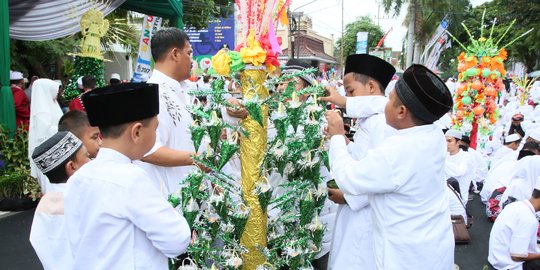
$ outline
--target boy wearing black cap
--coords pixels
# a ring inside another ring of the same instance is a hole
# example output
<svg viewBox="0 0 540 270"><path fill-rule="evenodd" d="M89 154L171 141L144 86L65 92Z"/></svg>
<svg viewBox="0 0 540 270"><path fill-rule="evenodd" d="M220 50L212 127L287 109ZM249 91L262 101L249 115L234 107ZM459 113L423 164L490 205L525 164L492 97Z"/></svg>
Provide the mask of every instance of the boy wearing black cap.
<svg viewBox="0 0 540 270"><path fill-rule="evenodd" d="M153 146L156 139L157 117L159 110L158 86L154 84L134 83L126 83L95 89L83 95L82 100L87 111L90 124L99 127L103 138L103 142L97 157L73 175L70 179L65 198L65 208L66 224L74 258L78 269L168 269L167 257L175 257L185 252L190 240L190 230L185 219L167 203L146 173L132 162L143 157Z"/></svg>
<svg viewBox="0 0 540 270"><path fill-rule="evenodd" d="M347 146L349 154L356 160L360 160L367 154L368 150L379 146L391 130L387 127L384 116L384 107L387 101L384 91L395 72L395 68L387 62L377 57L365 54L349 55L346 60L344 84L348 97L343 97L333 90L328 97L320 99L324 101L344 101L338 105L345 107L348 115L357 118L358 129L354 136L354 143L348 142ZM375 267L372 249L372 240L371 209L366 195L355 196L344 193L338 189L329 189L329 198L335 202L341 205L336 218L336 223L330 258L329 269L371 269Z"/></svg>
<svg viewBox="0 0 540 270"><path fill-rule="evenodd" d="M32 158L39 170L46 175L50 182L50 191L45 194L41 199L35 213L30 234L30 241L45 270L52 269L66 269L72 266L72 261L71 250L64 224L64 206L63 199L67 180L78 169L89 161L88 153L85 147L82 143L76 136L69 132L64 131L57 133L34 149L32 154Z"/></svg>
<svg viewBox="0 0 540 270"><path fill-rule="evenodd" d="M336 112L327 112L328 132L332 136L330 146L330 158L331 170L339 187L344 193L354 195L367 194L372 208L373 226L373 243L376 269L452 269L454 265L454 242L447 200L445 196L444 165L446 153L446 144L444 136L434 122L453 107L452 96L443 81L425 67L420 65L413 65L404 72L403 76L396 84L395 91L390 92L390 98L385 107L385 116L387 124L397 130L395 135L387 138L382 145L370 150L362 160L354 160L347 150L342 119Z"/></svg>

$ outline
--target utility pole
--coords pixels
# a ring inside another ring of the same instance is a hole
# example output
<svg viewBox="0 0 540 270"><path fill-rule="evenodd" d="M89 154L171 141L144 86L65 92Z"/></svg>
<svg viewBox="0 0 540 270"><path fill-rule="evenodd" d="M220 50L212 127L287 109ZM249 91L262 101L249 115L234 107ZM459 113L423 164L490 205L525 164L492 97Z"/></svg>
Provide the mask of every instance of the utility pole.
<svg viewBox="0 0 540 270"><path fill-rule="evenodd" d="M408 28L407 50L406 63L406 67L407 67L411 66L413 61L414 47L415 24L416 16L416 0L411 0L409 3L409 14L411 14L411 17Z"/></svg>
<svg viewBox="0 0 540 270"><path fill-rule="evenodd" d="M342 20L341 31L341 51L340 62L340 66L342 74L343 76L344 68L344 60L343 62L344 54L344 0L340 0L342 1L342 12L341 16Z"/></svg>

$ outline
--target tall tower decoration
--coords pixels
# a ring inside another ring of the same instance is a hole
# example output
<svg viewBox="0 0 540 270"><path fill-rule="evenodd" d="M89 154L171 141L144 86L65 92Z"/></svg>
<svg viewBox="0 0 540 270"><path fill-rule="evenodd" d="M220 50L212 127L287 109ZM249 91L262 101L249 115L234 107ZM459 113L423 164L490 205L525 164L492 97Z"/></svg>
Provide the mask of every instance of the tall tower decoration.
<svg viewBox="0 0 540 270"><path fill-rule="evenodd" d="M459 83L454 96L454 107L452 121L454 129L462 130L466 134L470 136L471 143L470 146L476 149L479 145L482 149L483 145L476 143L479 136L486 138L492 134L494 125L499 118L500 114L497 104L497 99L505 88L502 79L506 76L506 71L504 67L504 62L507 58L507 52L505 48L511 45L517 40L532 31L530 30L504 45L500 47L500 43L514 24L515 20L510 24L501 37L496 40L493 36L493 32L496 24L495 18L487 39L484 34L484 24L485 10L482 16L479 38L475 38L464 23L462 24L469 36L471 45L465 46L449 33L449 34L464 50L457 58L459 62L458 67L459 76L458 81Z"/></svg>
<svg viewBox="0 0 540 270"><path fill-rule="evenodd" d="M78 96L80 92L77 87L77 79L82 76L93 75L96 79L96 86L100 87L105 85L104 74L104 60L101 49L100 39L106 34L109 29L109 24L108 20L104 19L103 13L94 8L83 14L80 20L80 25L82 38L80 45L80 52L75 55L74 70L71 79L64 92L64 98L69 101Z"/></svg>

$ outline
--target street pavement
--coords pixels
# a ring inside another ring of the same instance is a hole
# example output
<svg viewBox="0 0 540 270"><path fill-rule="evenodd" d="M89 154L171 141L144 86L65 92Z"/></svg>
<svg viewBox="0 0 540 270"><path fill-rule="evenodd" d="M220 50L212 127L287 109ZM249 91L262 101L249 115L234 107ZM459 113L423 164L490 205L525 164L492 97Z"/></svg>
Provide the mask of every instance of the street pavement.
<svg viewBox="0 0 540 270"><path fill-rule="evenodd" d="M26 270L43 269L28 239L34 212L34 209L22 212L4 215L0 215L0 242L3 246L0 250L0 269L7 270L18 270L22 269ZM480 200L479 196L476 194L474 200L468 203L469 212L475 217L475 224L470 228L471 242L467 245L457 245L455 251L455 261L461 270L482 270L487 263L489 233L493 224L485 218L484 206Z"/></svg>

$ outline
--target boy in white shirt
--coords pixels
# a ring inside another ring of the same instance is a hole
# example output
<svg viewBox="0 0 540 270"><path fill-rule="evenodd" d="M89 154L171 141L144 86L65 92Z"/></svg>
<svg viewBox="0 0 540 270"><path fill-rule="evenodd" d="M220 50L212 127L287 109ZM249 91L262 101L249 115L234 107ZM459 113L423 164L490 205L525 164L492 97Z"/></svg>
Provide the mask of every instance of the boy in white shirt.
<svg viewBox="0 0 540 270"><path fill-rule="evenodd" d="M540 181L537 182L529 200L515 202L506 206L496 220L490 234L489 245L489 251L488 262L496 269L521 270L540 269L540 250L537 244L537 238L538 222L535 213L540 211Z"/></svg>

